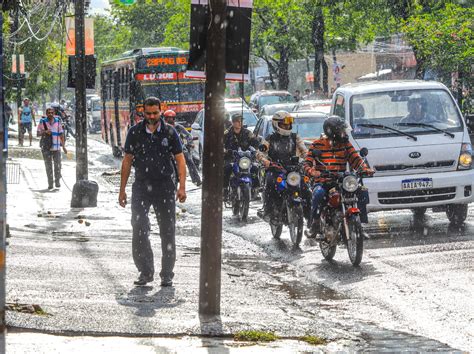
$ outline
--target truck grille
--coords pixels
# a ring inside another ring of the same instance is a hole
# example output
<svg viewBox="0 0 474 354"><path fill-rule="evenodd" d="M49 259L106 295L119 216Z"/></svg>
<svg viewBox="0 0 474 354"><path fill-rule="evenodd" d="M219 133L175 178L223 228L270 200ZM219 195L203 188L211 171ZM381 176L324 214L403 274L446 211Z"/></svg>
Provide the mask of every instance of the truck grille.
<svg viewBox="0 0 474 354"><path fill-rule="evenodd" d="M437 161L429 162L422 164L404 164L382 165L378 165L374 166L375 170L380 172L393 171L397 171L413 169L426 169L444 167L450 167L454 165L455 161L453 160L447 160L445 161Z"/></svg>
<svg viewBox="0 0 474 354"><path fill-rule="evenodd" d="M447 187L443 188L438 188L422 190L395 191L393 192L382 192L378 193L379 203L384 205L403 204L418 203L427 202L442 201L454 199L456 194L456 187Z"/></svg>

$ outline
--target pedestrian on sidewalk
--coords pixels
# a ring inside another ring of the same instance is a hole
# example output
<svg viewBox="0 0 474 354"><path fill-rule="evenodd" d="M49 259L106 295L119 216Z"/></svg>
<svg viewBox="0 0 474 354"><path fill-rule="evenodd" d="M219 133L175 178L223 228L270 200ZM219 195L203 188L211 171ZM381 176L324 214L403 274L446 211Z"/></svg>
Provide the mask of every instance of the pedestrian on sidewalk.
<svg viewBox="0 0 474 354"><path fill-rule="evenodd" d="M23 99L23 106L19 108L20 124L20 130L18 135L19 139L19 145L23 147L24 135L28 130L29 136L29 140L30 144L28 145L32 146L32 121L36 128L36 122L33 109L30 105L30 102L28 98Z"/></svg>
<svg viewBox="0 0 474 354"><path fill-rule="evenodd" d="M54 109L50 107L46 111L46 117L43 117L40 121L37 128L37 136L41 137L40 144L45 166L48 182L48 188L49 190L53 189L53 164L54 166L54 180L56 188L60 188L61 168L61 146L65 154L67 154L67 150L65 146L64 134L60 119L59 117L54 116Z"/></svg>
<svg viewBox="0 0 474 354"><path fill-rule="evenodd" d="M125 155L122 162L119 198L119 204L124 208L127 203L127 195L125 189L133 165L135 170L135 180L132 186L131 208L132 212L131 222L133 231L132 242L132 251L134 262L140 274L134 285L142 286L154 280L154 258L149 238L150 232L150 223L148 215L151 206L153 206L159 225L162 251L161 280L161 286L171 286L174 275L173 271L176 257L175 242L175 196L180 203L186 200L185 184L186 176L186 164L180 139L175 129L166 123L161 116L161 104L159 99L155 97L148 97L144 103L144 120L129 129L124 148ZM179 178L179 187L176 191L174 176L173 157L176 161Z"/></svg>

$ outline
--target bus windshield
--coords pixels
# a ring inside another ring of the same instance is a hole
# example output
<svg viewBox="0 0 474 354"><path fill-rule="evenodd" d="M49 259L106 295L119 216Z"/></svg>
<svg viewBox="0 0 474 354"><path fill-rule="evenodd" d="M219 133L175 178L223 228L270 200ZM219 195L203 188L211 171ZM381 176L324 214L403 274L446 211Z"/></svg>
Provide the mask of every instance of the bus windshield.
<svg viewBox="0 0 474 354"><path fill-rule="evenodd" d="M158 98L164 102L183 102L181 103L189 102L202 101L204 98L204 86L201 82L191 83L179 83L174 82L170 83L166 82L167 83L159 83L147 84L143 85L145 97L154 96Z"/></svg>

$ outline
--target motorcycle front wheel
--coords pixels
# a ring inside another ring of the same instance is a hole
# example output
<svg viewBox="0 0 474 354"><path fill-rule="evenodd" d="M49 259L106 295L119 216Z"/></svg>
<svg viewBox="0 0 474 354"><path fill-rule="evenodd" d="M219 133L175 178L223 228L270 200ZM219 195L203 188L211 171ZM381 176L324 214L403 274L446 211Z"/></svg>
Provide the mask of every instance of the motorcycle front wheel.
<svg viewBox="0 0 474 354"><path fill-rule="evenodd" d="M291 205L287 204L287 210L288 226L292 243L296 246L300 246L299 245L302 239L303 231L304 218L303 217L303 209L301 205L289 206Z"/></svg>
<svg viewBox="0 0 474 354"><path fill-rule="evenodd" d="M249 206L251 193L251 189L249 185L244 185L237 187L239 188L238 193L239 197L239 213L238 211L240 221L247 221L248 214L249 210Z"/></svg>
<svg viewBox="0 0 474 354"><path fill-rule="evenodd" d="M363 241L362 230L360 221L359 216L355 215L349 217L347 221L348 222L349 234L347 238L347 248L350 260L353 266L358 266L362 260L363 252Z"/></svg>
<svg viewBox="0 0 474 354"><path fill-rule="evenodd" d="M281 224L277 225L272 222L274 221L270 221L271 233L272 231L273 238L277 239L281 239L280 238L282 231L283 225Z"/></svg>

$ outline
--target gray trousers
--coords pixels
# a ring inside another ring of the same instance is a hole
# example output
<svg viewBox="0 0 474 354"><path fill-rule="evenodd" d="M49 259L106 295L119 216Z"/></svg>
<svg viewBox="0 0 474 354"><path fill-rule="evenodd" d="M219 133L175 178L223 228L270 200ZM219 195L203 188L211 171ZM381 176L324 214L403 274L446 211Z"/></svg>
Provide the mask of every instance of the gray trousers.
<svg viewBox="0 0 474 354"><path fill-rule="evenodd" d="M131 201L132 217L131 222L133 230L132 246L132 250L134 262L142 277L151 278L154 276L154 258L149 237L150 235L150 223L148 215L151 206L153 206L159 226L162 252L162 262L160 277L166 280L171 280L174 275L173 271L176 259L175 240L175 185L170 176L169 180L157 182L149 183L141 181L135 181L132 186L132 196Z"/></svg>
<svg viewBox="0 0 474 354"><path fill-rule="evenodd" d="M61 172L61 151L42 151L42 153L45 165L48 182L48 187L53 187L53 161L54 163L54 181L56 184L60 184Z"/></svg>

